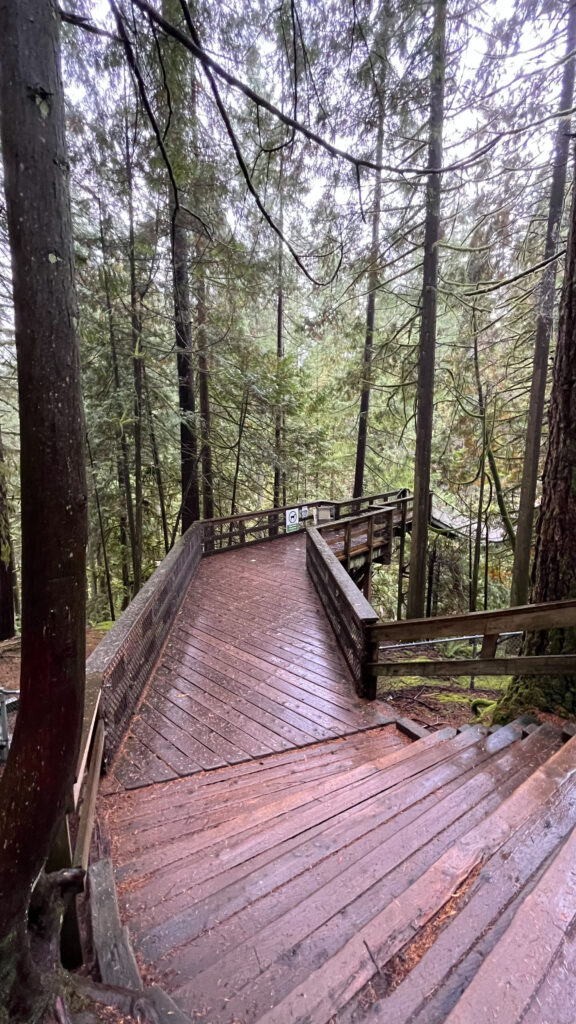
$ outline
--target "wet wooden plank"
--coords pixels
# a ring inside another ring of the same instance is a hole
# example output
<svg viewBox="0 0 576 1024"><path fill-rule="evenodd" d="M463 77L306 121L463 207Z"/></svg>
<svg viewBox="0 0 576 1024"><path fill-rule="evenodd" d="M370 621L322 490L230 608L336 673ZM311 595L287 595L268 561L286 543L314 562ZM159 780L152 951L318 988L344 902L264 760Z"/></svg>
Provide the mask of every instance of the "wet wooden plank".
<svg viewBox="0 0 576 1024"><path fill-rule="evenodd" d="M313 794L289 794L282 800L273 802L257 815L239 813L234 823L177 842L161 857L145 851L125 869L133 880L153 873L144 902L138 899L139 906L165 898L182 880L197 887L204 881L251 860L344 811L359 805L415 775L419 775L427 768L476 742L474 735L463 734L450 741L440 752L430 748L412 758L408 747L399 751L382 760L383 767L379 774L377 763L362 765L347 774L345 779L326 780ZM230 837L241 835L241 841L231 844Z"/></svg>
<svg viewBox="0 0 576 1024"><path fill-rule="evenodd" d="M576 831L573 830L538 884L522 903L508 929L481 966L476 975L448 1017L447 1024L479 1024L489 1020L501 1020L511 1024L520 1021L553 961L566 933L571 929L576 907ZM570 741L574 744L572 756L576 755L576 741Z"/></svg>
<svg viewBox="0 0 576 1024"><path fill-rule="evenodd" d="M492 855L537 810L538 806L559 788L574 762L574 750L567 751L565 747L534 773L500 806L445 853L393 903L387 906L333 956L327 960L271 1009L259 1017L261 1024L283 1024L287 1019L297 1024L305 1020L311 1024L325 1022L338 1008L338 1002L345 1003L436 913L443 907L460 885L486 856ZM334 1002L334 990L337 985L338 1001Z"/></svg>
<svg viewBox="0 0 576 1024"><path fill-rule="evenodd" d="M285 913L257 935L247 925L251 915L257 925L267 904L259 900L252 910L214 927L193 944L194 956L188 959L186 947L170 955L170 962L184 976L196 973L203 960L206 971L179 994L192 993L201 1001L221 989L229 1010L243 1018L249 1005L265 1007L270 990L280 1000L298 980L306 979L311 965L332 954L367 923L381 907L391 903L456 839L502 801L497 786L506 776L509 754L496 759L491 773L477 774L477 770L490 753L478 750L476 760L465 764L462 755L453 762L451 784L445 771L433 784L427 805L419 816L417 795L404 814L399 814L349 849L344 839L340 849L314 869L310 878L299 876L283 889L274 891L268 905L272 915L276 906ZM244 963L236 940L230 943L231 951L225 956L224 942L241 924L255 951L254 962ZM283 894L293 889L292 906L282 907ZM367 852L362 856L362 844L367 842ZM215 984L218 973L223 980L221 985ZM232 997L235 989L239 992L237 1001ZM307 899L306 883L312 890Z"/></svg>
<svg viewBox="0 0 576 1024"><path fill-rule="evenodd" d="M570 829L576 810L576 794L563 791L560 799L542 807L497 853L485 863L476 887L462 907L445 922L444 928L420 961L410 969L399 986L380 1000L367 1015L365 1001L360 993L339 1016L339 1024L349 1024L361 1020L403 1024L408 1018L416 1024L441 1024L477 971L479 964L491 950L516 908L525 895L523 887L530 885L542 862L546 861ZM558 738L542 729L540 733L521 743L522 753L508 782L499 791L503 798L544 761L558 746ZM549 824L543 829L543 819Z"/></svg>
<svg viewBox="0 0 576 1024"><path fill-rule="evenodd" d="M147 932L142 948L146 955L166 954L170 947L190 943L171 954L171 964L183 977L196 975L204 966L218 964L228 978L249 979L238 953L242 946L240 935L252 937L262 969L269 963L273 946L277 949L277 960L323 922L353 903L355 896L366 891L393 868L409 879L401 863L450 821L461 819L466 806L477 804L490 787L490 778L464 786L490 754L479 745L444 763L439 772L433 770L390 791L375 794L372 799L329 820L321 841L304 839L298 851L296 876L293 854L276 859L268 868L247 876L240 885L226 887L226 900L218 893L209 899L197 900L179 916L172 915L173 906L158 908L155 918L168 924ZM290 959L290 974L294 972L295 958ZM446 797L458 790L450 803ZM369 914L375 906L370 898ZM201 937L201 929L210 929Z"/></svg>
<svg viewBox="0 0 576 1024"><path fill-rule="evenodd" d="M260 690L313 721L316 725L331 729L341 730L339 723L349 727L358 726L361 710L349 699L338 694L332 694L323 687L315 685L309 688L304 684L302 679L292 673L287 675L273 667L270 673L254 675L252 669L243 664L229 651L222 653L219 647L214 649L221 665L241 670L245 681L249 679L253 684L261 683ZM210 649L203 644L197 649L195 639L188 634L185 638L179 631L173 635L173 642L170 651L171 655L177 657L177 652L181 652L187 656L193 658L198 656L198 650L207 656L210 663ZM378 708L371 714L375 721L378 717Z"/></svg>

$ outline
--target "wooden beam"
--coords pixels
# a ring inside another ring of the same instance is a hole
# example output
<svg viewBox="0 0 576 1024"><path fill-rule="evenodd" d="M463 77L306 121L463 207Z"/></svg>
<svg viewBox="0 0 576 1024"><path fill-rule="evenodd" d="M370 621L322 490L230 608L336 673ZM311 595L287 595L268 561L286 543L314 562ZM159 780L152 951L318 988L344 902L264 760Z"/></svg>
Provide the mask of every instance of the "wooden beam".
<svg viewBox="0 0 576 1024"><path fill-rule="evenodd" d="M498 633L489 633L484 636L479 656L480 660L487 660L495 658L499 635Z"/></svg>
<svg viewBox="0 0 576 1024"><path fill-rule="evenodd" d="M483 635L495 633L521 631L536 631L544 629L576 626L576 599L483 612L478 612L423 619L415 619L402 622L380 623L372 628L373 633L383 642L394 644L403 641L413 641L470 635Z"/></svg>
<svg viewBox="0 0 576 1024"><path fill-rule="evenodd" d="M97 719L99 713L102 688L102 672L93 673L87 672L86 679L83 726L79 756L76 773L76 779L73 789L71 810L76 810L86 768L88 756Z"/></svg>
<svg viewBox="0 0 576 1024"><path fill-rule="evenodd" d="M88 866L91 840L94 823L105 736L104 721L100 719L96 729L86 782L73 858L73 866L82 867L85 871Z"/></svg>
<svg viewBox="0 0 576 1024"><path fill-rule="evenodd" d="M116 890L112 865L110 860L106 858L92 865L89 870L90 908L94 950L102 982L106 985L114 985L139 991L143 988L138 967L129 938L128 928L122 926L118 908Z"/></svg>

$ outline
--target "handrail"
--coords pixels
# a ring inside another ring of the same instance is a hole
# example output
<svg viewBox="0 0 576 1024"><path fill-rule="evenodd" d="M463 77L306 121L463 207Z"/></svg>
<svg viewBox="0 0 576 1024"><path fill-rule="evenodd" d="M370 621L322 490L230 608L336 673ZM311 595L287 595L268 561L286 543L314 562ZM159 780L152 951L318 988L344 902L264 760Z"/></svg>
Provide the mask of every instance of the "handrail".
<svg viewBox="0 0 576 1024"><path fill-rule="evenodd" d="M553 626L576 626L576 599L520 606L509 608L465 613L454 615L389 622L380 622L372 628L372 639L390 639L394 642L402 640L430 640L474 633L478 635L497 634L506 631L535 631Z"/></svg>
<svg viewBox="0 0 576 1024"><path fill-rule="evenodd" d="M353 676L357 692L360 696L369 697L376 696L367 690L364 668L367 660L367 644L366 631L368 626L377 620L377 614L359 590L316 528L309 528L306 537L306 557L307 567ZM369 679L368 688L372 685Z"/></svg>
<svg viewBox="0 0 576 1024"><path fill-rule="evenodd" d="M285 513L294 509L298 514L298 526L307 524L314 517L311 510L326 507L331 508L333 503L320 500L310 502L306 501L271 509L256 510L225 517L201 520L202 533L203 555L212 554L283 536L288 532ZM302 509L306 509L306 517L301 517Z"/></svg>
<svg viewBox="0 0 576 1024"><path fill-rule="evenodd" d="M202 525L214 525L225 524L257 516L268 516L280 514L294 508L300 509L304 507L313 508L335 505L331 500L315 499L316 500L297 502L280 507L276 507L265 509L258 509L232 515L201 520Z"/></svg>
<svg viewBox="0 0 576 1024"><path fill-rule="evenodd" d="M361 511L362 505L366 504L371 505L381 502L387 504L391 501L397 499L403 489L397 489L386 492L381 492L371 495L363 495L361 497L332 502L335 512L335 519L342 519L342 510L344 506L350 506L352 517Z"/></svg>
<svg viewBox="0 0 576 1024"><path fill-rule="evenodd" d="M370 651L365 673L374 680L379 676L418 676L440 678L468 675L530 675L539 676L576 674L576 654L496 657L499 635L513 632L537 632L544 629L576 627L576 599L560 601L480 612L388 623L377 623L367 627L367 643ZM479 655L466 659L448 659L436 661L407 660L400 662L380 660L382 640L387 642L384 652L393 644L398 648L402 641L411 642L466 638L470 634L483 637Z"/></svg>
<svg viewBox="0 0 576 1024"><path fill-rule="evenodd" d="M368 554L368 562L372 563L374 552L378 550L378 557L387 563L391 561L393 523L395 509L391 506L381 506L358 515L330 521L317 527L339 561L343 561L346 568L350 570L352 559L360 555Z"/></svg>

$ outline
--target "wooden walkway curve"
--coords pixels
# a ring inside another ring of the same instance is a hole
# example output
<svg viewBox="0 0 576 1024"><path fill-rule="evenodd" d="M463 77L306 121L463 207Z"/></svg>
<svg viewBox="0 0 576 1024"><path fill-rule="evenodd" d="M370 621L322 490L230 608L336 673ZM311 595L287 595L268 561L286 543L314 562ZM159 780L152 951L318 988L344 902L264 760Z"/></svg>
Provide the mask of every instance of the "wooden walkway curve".
<svg viewBox="0 0 576 1024"><path fill-rule="evenodd" d="M187 1021L202 1024L441 1024L521 1024L564 1024L562 989L573 993L576 964L576 738L556 727L518 722L489 734L485 728L445 729L413 741L388 706L356 697L350 672L306 567L306 535L300 533L202 558L122 743L101 786L98 807L100 834L109 838L122 922L127 925L139 961L173 999Z"/></svg>
<svg viewBox="0 0 576 1024"><path fill-rule="evenodd" d="M146 785L332 739L395 721L383 706L356 697L351 676L307 570L304 533L263 544L238 549L201 560L120 753L103 788L105 792Z"/></svg>

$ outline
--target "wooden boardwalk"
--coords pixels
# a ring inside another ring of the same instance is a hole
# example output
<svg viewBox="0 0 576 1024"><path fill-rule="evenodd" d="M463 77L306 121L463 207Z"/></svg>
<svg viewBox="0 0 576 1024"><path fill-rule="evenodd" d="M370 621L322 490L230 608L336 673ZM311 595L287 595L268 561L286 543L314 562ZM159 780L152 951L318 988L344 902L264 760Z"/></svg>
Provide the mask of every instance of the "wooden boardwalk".
<svg viewBox="0 0 576 1024"><path fill-rule="evenodd" d="M121 912L140 962L194 1024L504 1024L567 1024L576 995L576 739L549 724L528 728L518 722L490 734L482 727L443 730L411 743L384 706L359 700L305 566L304 537L297 535L203 559L165 645L127 736L101 787L98 808L100 836L109 837Z"/></svg>
<svg viewBox="0 0 576 1024"><path fill-rule="evenodd" d="M367 1021L405 1024L517 1022L526 1008L535 1024L559 1024L563 1018L537 1015L542 982L547 981L546 999L555 1006L566 965L575 966L571 921L575 918L576 739L563 746L559 731L545 724L526 738L513 726L486 737L483 729L447 730L403 747L391 726L244 764L112 796L104 801L123 919L128 925L137 952L192 1022L207 1024L322 1024ZM508 984L515 971L522 972L518 990Z"/></svg>
<svg viewBox="0 0 576 1024"><path fill-rule="evenodd" d="M383 706L361 700L355 694L351 676L305 567L305 535L299 534L269 543L245 547L202 560L171 631L168 641L120 752L101 791L106 792L143 786L328 740L394 721Z"/></svg>

